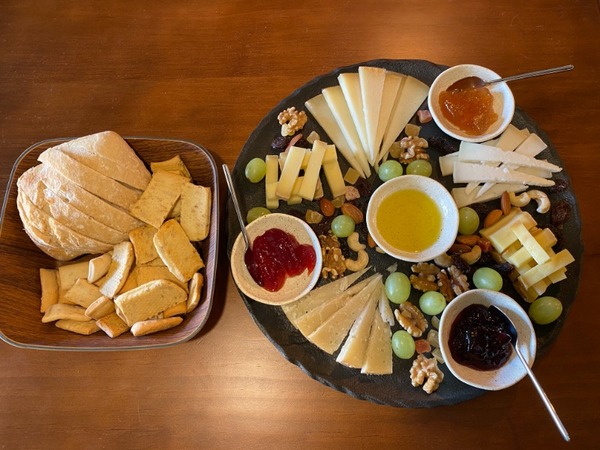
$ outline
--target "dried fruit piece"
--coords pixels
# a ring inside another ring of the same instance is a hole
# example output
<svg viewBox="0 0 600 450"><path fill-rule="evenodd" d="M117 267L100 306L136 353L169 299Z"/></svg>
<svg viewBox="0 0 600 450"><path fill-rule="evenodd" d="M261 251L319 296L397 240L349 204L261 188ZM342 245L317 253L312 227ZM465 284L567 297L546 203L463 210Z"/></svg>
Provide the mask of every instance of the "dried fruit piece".
<svg viewBox="0 0 600 450"><path fill-rule="evenodd" d="M316 211L309 209L306 212L305 217L305 221L309 224L316 224L320 223L323 219L323 215L320 213Z"/></svg>

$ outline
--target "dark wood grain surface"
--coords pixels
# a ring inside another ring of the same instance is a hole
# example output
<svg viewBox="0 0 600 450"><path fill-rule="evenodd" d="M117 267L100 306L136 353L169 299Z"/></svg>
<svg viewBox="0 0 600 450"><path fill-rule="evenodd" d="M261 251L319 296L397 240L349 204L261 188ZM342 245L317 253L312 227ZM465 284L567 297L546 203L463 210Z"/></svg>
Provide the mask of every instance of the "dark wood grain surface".
<svg viewBox="0 0 600 450"><path fill-rule="evenodd" d="M596 349L600 302L600 242L598 194L600 99L598 88L600 65L600 14L597 0L402 1L288 2L250 1L128 1L53 2L28 0L0 2L0 195L4 195L13 163L24 150L41 140L81 135L111 129L124 135L175 138L194 141L209 149L216 160L232 167L249 134L268 111L300 85L337 67L378 58L427 60L446 65L475 62L504 75L573 63L573 72L511 84L518 105L549 135L570 175L582 215L585 250L579 292L563 329L549 351L535 362L535 371L572 436L571 448L594 448L598 443L600 353ZM24 350L0 342L0 448L492 448L566 448L528 379L507 390L487 394L456 406L427 409L398 409L361 401L321 385L284 360L252 321L230 278L227 258L221 245L213 309L202 334L185 344L158 350L92 353Z"/></svg>

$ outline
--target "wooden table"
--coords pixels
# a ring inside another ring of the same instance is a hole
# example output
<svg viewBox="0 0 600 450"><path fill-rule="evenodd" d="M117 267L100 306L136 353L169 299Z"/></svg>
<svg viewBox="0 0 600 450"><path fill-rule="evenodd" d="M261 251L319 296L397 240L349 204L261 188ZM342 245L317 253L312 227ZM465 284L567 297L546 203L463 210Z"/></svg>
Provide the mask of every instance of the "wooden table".
<svg viewBox="0 0 600 450"><path fill-rule="evenodd" d="M596 348L600 306L600 245L598 195L600 98L598 91L600 60L600 16L596 0L417 1L281 2L255 1L136 1L55 2L3 1L0 6L0 196L4 192L13 161L30 145L49 138L83 135L109 129L128 135L171 137L196 141L211 150L217 161L233 166L245 140L264 115L282 98L315 76L346 65L377 58L422 59L442 64L477 63L505 75L570 63L576 65L573 73L512 84L517 103L549 134L571 177L583 218L584 258L580 289L565 326L548 353L536 361L535 371L571 434L570 448L591 448L598 443L600 353ZM430 409L399 409L363 402L317 383L285 360L255 326L232 282L223 245L214 309L203 333L190 342L171 348L151 351L92 353L33 351L0 344L0 448L440 448L566 448L529 381L455 406Z"/></svg>

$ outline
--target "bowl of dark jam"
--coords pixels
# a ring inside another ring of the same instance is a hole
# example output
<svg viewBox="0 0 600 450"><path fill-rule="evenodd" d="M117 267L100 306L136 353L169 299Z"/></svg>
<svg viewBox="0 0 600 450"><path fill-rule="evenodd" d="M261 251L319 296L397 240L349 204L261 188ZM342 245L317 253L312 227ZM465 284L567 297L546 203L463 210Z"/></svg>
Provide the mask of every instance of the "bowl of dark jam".
<svg viewBox="0 0 600 450"><path fill-rule="evenodd" d="M514 299L503 293L482 289L474 289L461 294L448 304L441 318L439 332L440 347L447 366L454 376L465 383L481 389L490 390L500 390L515 384L528 374L511 346L511 340L506 323L498 313L489 307L493 305L505 312L515 324L519 337L519 349L531 367L535 359L537 344L534 328L526 312Z"/></svg>
<svg viewBox="0 0 600 450"><path fill-rule="evenodd" d="M464 64L451 67L440 74L431 85L428 98L428 107L435 122L443 132L459 140L471 142L482 142L492 139L502 133L508 126L512 120L515 109L515 101L511 90L505 82L499 82L482 87L454 88L454 83L462 79L475 76L487 82L502 77L491 70L481 66L470 64Z"/></svg>

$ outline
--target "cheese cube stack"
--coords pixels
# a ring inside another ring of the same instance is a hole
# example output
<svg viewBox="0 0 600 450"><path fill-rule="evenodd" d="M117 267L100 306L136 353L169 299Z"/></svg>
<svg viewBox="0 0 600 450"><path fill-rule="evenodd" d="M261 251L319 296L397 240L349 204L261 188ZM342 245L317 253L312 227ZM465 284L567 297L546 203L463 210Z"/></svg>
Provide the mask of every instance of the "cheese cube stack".
<svg viewBox="0 0 600 450"><path fill-rule="evenodd" d="M550 229L539 229L536 222L530 214L514 207L511 212L495 224L481 230L480 234L489 240L497 251L510 263L514 266L515 271L513 284L519 293L526 301L531 302L543 294L550 285L566 279L566 266L575 260L569 251L565 249L556 254L552 248L557 242L556 237Z"/></svg>

